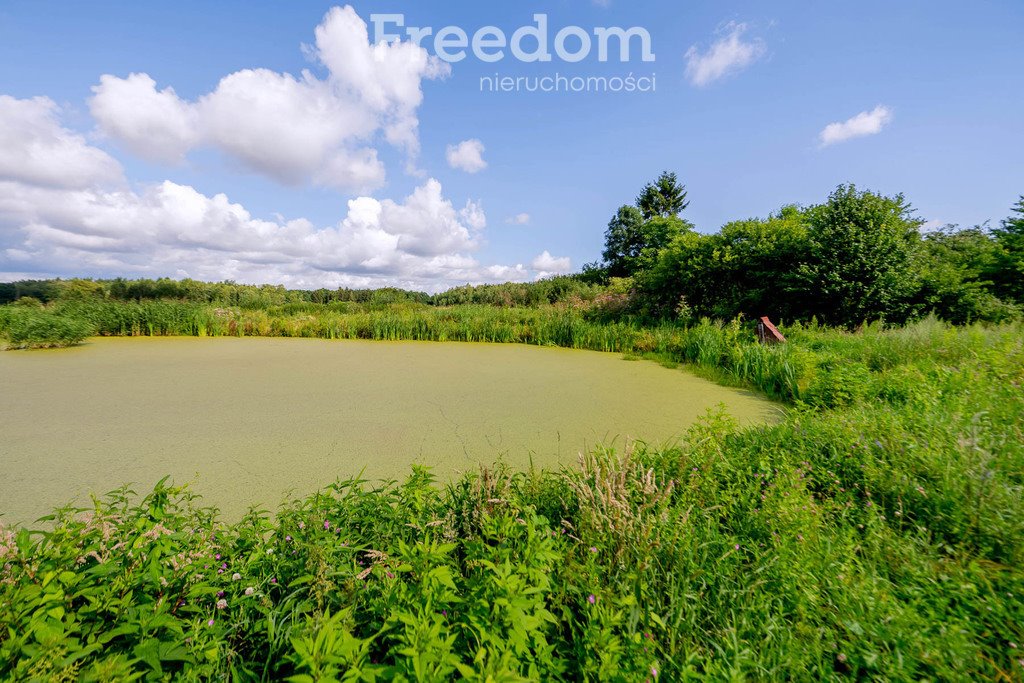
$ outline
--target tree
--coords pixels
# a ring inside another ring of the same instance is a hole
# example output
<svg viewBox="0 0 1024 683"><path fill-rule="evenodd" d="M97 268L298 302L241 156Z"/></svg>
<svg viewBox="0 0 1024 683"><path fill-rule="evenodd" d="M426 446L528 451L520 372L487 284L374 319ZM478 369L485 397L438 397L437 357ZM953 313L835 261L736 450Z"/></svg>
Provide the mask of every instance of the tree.
<svg viewBox="0 0 1024 683"><path fill-rule="evenodd" d="M657 252L669 245L677 235L693 230L693 225L675 216L667 217L660 216L644 221L638 208L630 206L622 206L609 223L606 233L605 249L603 255L609 277L630 277L640 270L651 265L656 258Z"/></svg>
<svg viewBox="0 0 1024 683"><path fill-rule="evenodd" d="M852 184L839 186L824 204L808 209L809 249L807 261L798 272L813 313L828 323L851 327L868 320L902 321L909 315L911 300L918 286L914 268L914 259L920 236L918 229L922 222L912 217L913 210L902 195L887 197L867 191L860 192Z"/></svg>
<svg viewBox="0 0 1024 683"><path fill-rule="evenodd" d="M1001 249L998 260L990 274L996 294L1004 299L1024 303L1024 196L1023 195L1012 209L1012 215L1001 222L1001 227L993 230L993 234Z"/></svg>
<svg viewBox="0 0 1024 683"><path fill-rule="evenodd" d="M632 274L633 262L643 248L641 230L643 219L640 210L633 206L623 205L617 211L608 224L605 234L605 247L602 256L610 277L624 277Z"/></svg>
<svg viewBox="0 0 1024 683"><path fill-rule="evenodd" d="M645 221L658 217L668 218L677 216L688 206L687 193L684 186L678 182L676 173L665 171L653 182L646 185L636 200L636 205L640 210Z"/></svg>
<svg viewBox="0 0 1024 683"><path fill-rule="evenodd" d="M750 219L728 223L716 235L685 234L660 251L654 264L636 277L640 303L644 312L654 317L672 317L684 312L691 316L730 319L743 315L749 318L767 315L776 320L802 317L807 306L794 284L796 266L804 261L807 248L807 234L804 211L794 206L788 206L765 219Z"/></svg>
<svg viewBox="0 0 1024 683"><path fill-rule="evenodd" d="M994 296L991 275L998 267L1003 250L985 226L960 229L955 226L946 226L945 228L927 233L921 243L918 260L921 288L916 297L922 311L933 312L941 318L957 325L982 320L997 322L1013 317L1016 313L1015 307Z"/></svg>

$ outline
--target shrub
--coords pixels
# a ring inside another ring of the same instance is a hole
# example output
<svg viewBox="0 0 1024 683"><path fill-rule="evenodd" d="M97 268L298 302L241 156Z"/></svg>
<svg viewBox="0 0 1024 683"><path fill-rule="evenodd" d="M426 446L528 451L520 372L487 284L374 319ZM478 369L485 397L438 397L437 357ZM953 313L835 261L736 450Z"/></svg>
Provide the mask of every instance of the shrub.
<svg viewBox="0 0 1024 683"><path fill-rule="evenodd" d="M87 322L77 318L63 316L53 312L26 307L16 307L21 310L12 311L6 319L6 334L11 348L46 348L65 347L75 345L94 333L94 328Z"/></svg>

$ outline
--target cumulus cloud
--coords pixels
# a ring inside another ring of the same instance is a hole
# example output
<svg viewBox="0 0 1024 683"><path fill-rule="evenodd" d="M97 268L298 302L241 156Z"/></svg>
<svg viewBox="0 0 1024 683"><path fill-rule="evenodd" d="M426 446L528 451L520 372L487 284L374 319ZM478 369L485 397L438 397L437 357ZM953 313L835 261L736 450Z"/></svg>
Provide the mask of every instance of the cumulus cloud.
<svg viewBox="0 0 1024 683"><path fill-rule="evenodd" d="M448 145L446 152L446 158L450 167L461 170L471 174L476 173L486 168L487 164L482 155L485 150L483 143L478 139L470 139L461 142L456 145Z"/></svg>
<svg viewBox="0 0 1024 683"><path fill-rule="evenodd" d="M842 122L834 122L829 124L820 132L819 137L820 146L824 147L856 138L878 134L892 119L892 110L883 105L878 105L873 110L862 112Z"/></svg>
<svg viewBox="0 0 1024 683"><path fill-rule="evenodd" d="M122 166L105 152L89 145L82 136L65 129L59 124L57 105L46 96L20 100L6 95L0 96L0 179L50 187L69 188L81 188L118 181L122 178Z"/></svg>
<svg viewBox="0 0 1024 683"><path fill-rule="evenodd" d="M198 115L195 107L180 99L172 88L157 90L155 81L146 74L133 73L123 79L108 75L101 76L99 85L93 87L94 96L90 102L91 113L105 133L116 139L132 152L147 159L171 163L181 162L187 151L199 142Z"/></svg>
<svg viewBox="0 0 1024 683"><path fill-rule="evenodd" d="M246 69L224 76L213 91L191 101L180 98L170 86L161 90L148 74L131 74L125 78L105 74L94 88L89 108L101 132L140 156L161 161L177 162L197 146L213 146L250 169L288 185L308 183L350 191L368 191L383 185L385 172L373 145L379 136L404 152L412 168L419 151L417 110L423 99L422 81L448 76L450 66L409 41L371 44L366 25L351 6L332 8L315 30L315 45L308 48L308 54L328 71L325 79L305 70L299 76L262 69Z"/></svg>
<svg viewBox="0 0 1024 683"><path fill-rule="evenodd" d="M567 257L554 257L546 250L531 261L531 267L537 272L537 277L544 277L552 275L561 274L571 271L571 260Z"/></svg>
<svg viewBox="0 0 1024 683"><path fill-rule="evenodd" d="M766 52L766 47L763 41L756 38L744 41L744 35L748 29L748 24L742 23L730 22L717 32L722 36L703 52L695 45L690 47L686 54L686 75L693 86L702 87L722 78L745 69L760 59Z"/></svg>
<svg viewBox="0 0 1024 683"><path fill-rule="evenodd" d="M505 222L509 224L516 225L526 225L530 223L531 217L529 213L522 212L507 218Z"/></svg>
<svg viewBox="0 0 1024 683"><path fill-rule="evenodd" d="M483 265L472 255L482 246L486 217L480 203L470 201L459 209L445 196L440 182L429 178L401 201L362 196L349 201L344 215L334 225L318 226L305 218L265 220L252 215L245 207L222 194L208 196L189 186L167 181L135 188L126 185L117 162L59 124L55 105L46 99L22 100L0 97L0 206L0 273L159 276L191 277L210 280L233 279L242 282L277 282L296 287L344 286L363 287L389 285L434 290L462 283L523 280L567 268L570 264L545 252L530 265Z"/></svg>

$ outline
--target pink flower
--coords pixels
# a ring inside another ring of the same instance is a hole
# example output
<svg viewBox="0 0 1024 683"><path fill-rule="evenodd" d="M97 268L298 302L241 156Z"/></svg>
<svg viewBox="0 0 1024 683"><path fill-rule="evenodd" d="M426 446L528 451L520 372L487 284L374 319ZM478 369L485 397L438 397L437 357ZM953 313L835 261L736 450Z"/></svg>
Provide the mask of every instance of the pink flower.
<svg viewBox="0 0 1024 683"><path fill-rule="evenodd" d="M594 594L590 594L587 599L590 604L595 604L596 602L596 597Z"/></svg>
<svg viewBox="0 0 1024 683"><path fill-rule="evenodd" d="M210 618L207 623L209 627L212 627L214 624L214 619Z"/></svg>
<svg viewBox="0 0 1024 683"><path fill-rule="evenodd" d="M330 522L327 520L325 520L323 526L325 530L329 530L330 528Z"/></svg>
<svg viewBox="0 0 1024 683"><path fill-rule="evenodd" d="M737 543L734 547L735 550L739 550L740 549L740 545L738 544Z"/></svg>
<svg viewBox="0 0 1024 683"><path fill-rule="evenodd" d="M592 553L596 553L598 552L597 548L592 546L591 548L590 546L590 552Z"/></svg>

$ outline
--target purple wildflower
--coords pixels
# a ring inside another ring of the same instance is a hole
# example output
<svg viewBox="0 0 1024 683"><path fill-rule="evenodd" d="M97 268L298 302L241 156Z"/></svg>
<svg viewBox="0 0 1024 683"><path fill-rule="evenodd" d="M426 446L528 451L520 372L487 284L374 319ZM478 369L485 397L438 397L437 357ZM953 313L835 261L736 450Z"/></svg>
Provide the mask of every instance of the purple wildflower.
<svg viewBox="0 0 1024 683"><path fill-rule="evenodd" d="M594 594L590 594L587 599L590 604L595 604L596 602L596 597Z"/></svg>

